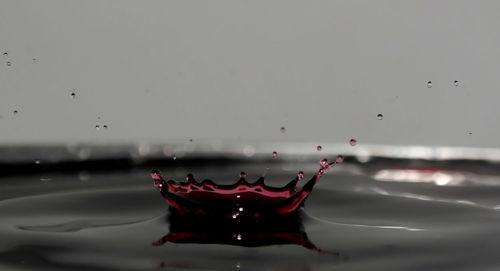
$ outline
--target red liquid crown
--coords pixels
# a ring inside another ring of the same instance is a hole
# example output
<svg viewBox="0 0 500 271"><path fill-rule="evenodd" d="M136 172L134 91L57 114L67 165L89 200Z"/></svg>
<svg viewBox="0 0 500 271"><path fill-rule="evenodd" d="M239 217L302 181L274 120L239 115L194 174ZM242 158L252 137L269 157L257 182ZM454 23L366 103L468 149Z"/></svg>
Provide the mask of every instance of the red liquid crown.
<svg viewBox="0 0 500 271"><path fill-rule="evenodd" d="M329 163L327 159L320 160L320 168L316 174L298 191L297 187L304 174L302 171L297 176L285 186L280 188L276 187L268 186L264 183L264 177L258 178L255 182L251 183L247 182L245 173L240 173L240 178L236 183L229 185L219 185L210 180L205 180L200 183L195 180L192 174L188 174L186 178L186 182L178 182L171 180L165 181L158 170L153 170L151 174L154 184L168 204L176 210L182 215L223 216L230 218L235 218L252 217L257 218L263 216L282 215L294 212L298 207L302 205L311 192L314 186L323 175L332 167L336 164L342 162L343 159L341 155L333 162Z"/></svg>

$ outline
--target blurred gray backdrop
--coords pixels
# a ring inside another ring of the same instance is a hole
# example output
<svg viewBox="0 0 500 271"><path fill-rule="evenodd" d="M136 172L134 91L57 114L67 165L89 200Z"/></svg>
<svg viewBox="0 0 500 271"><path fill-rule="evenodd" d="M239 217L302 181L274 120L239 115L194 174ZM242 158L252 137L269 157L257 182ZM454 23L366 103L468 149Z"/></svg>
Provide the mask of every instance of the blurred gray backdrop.
<svg viewBox="0 0 500 271"><path fill-rule="evenodd" d="M187 140L228 140L330 142L348 142L351 137L362 143L409 145L500 147L499 107L500 93L500 1L293 1L289 0L271 1L140 1L0 0L0 145L82 142L105 143ZM281 125L286 127L286 133L279 132ZM384 115L383 121L376 118L379 113Z"/></svg>

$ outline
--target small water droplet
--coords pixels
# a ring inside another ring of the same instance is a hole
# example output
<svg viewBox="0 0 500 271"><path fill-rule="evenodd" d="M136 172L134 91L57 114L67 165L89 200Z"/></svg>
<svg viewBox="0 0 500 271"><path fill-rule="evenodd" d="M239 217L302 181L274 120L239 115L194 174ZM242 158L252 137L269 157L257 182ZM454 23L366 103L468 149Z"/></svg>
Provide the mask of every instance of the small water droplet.
<svg viewBox="0 0 500 271"><path fill-rule="evenodd" d="M8 52L4 52L3 55L4 56L8 56Z"/></svg>
<svg viewBox="0 0 500 271"><path fill-rule="evenodd" d="M14 110L13 113L15 115L19 114L18 113L18 110Z"/></svg>
<svg viewBox="0 0 500 271"><path fill-rule="evenodd" d="M344 157L342 155L338 155L336 159L336 163L342 163L344 161Z"/></svg>
<svg viewBox="0 0 500 271"><path fill-rule="evenodd" d="M236 198L241 198L241 196L239 195L237 195Z"/></svg>
<svg viewBox="0 0 500 271"><path fill-rule="evenodd" d="M100 125L95 125L95 129L98 130L100 130Z"/></svg>
<svg viewBox="0 0 500 271"><path fill-rule="evenodd" d="M472 132L467 133L470 135L472 135Z"/></svg>
<svg viewBox="0 0 500 271"><path fill-rule="evenodd" d="M283 125L280 129L280 130L283 134L286 130L286 129Z"/></svg>
<svg viewBox="0 0 500 271"><path fill-rule="evenodd" d="M324 158L320 160L320 167L322 168L327 167L329 163L328 160L329 159Z"/></svg>
<svg viewBox="0 0 500 271"><path fill-rule="evenodd" d="M241 172L240 174L240 178L246 178L246 176L247 176L245 172Z"/></svg>
<svg viewBox="0 0 500 271"><path fill-rule="evenodd" d="M193 180L194 179L194 175L192 173L188 173L186 176L186 181Z"/></svg>
<svg viewBox="0 0 500 271"><path fill-rule="evenodd" d="M377 116L378 120L382 120L383 118L383 114L378 114Z"/></svg>
<svg viewBox="0 0 500 271"><path fill-rule="evenodd" d="M35 160L35 164L40 164L40 160Z"/></svg>
<svg viewBox="0 0 500 271"><path fill-rule="evenodd" d="M191 142L193 142L193 139L191 138L188 140Z"/></svg>
<svg viewBox="0 0 500 271"><path fill-rule="evenodd" d="M317 146L317 151L321 151L322 150L322 146L320 145Z"/></svg>
<svg viewBox="0 0 500 271"><path fill-rule="evenodd" d="M73 92L70 94L73 100L74 99L76 98L76 94L77 93Z"/></svg>
<svg viewBox="0 0 500 271"><path fill-rule="evenodd" d="M174 154L172 158L174 159L172 160L176 160L177 158L175 154Z"/></svg>
<svg viewBox="0 0 500 271"><path fill-rule="evenodd" d="M36 63L37 59L35 58L32 59L33 63Z"/></svg>
<svg viewBox="0 0 500 271"><path fill-rule="evenodd" d="M10 67L12 64L9 60L8 62L7 60L6 65Z"/></svg>
<svg viewBox="0 0 500 271"><path fill-rule="evenodd" d="M357 142L357 140L355 139L350 139L349 144L352 146L356 146Z"/></svg>
<svg viewBox="0 0 500 271"><path fill-rule="evenodd" d="M238 210L241 212L244 210L243 206L242 208L241 206Z"/></svg>
<svg viewBox="0 0 500 271"><path fill-rule="evenodd" d="M103 125L104 130L105 129L108 129L108 125Z"/></svg>
<svg viewBox="0 0 500 271"><path fill-rule="evenodd" d="M303 171L299 171L298 175L297 176L300 181L304 176L304 172Z"/></svg>
<svg viewBox="0 0 500 271"><path fill-rule="evenodd" d="M430 88L432 87L432 82L430 81L427 82L427 87Z"/></svg>
<svg viewBox="0 0 500 271"><path fill-rule="evenodd" d="M454 86L458 86L459 84L458 80L456 80L453 82Z"/></svg>
<svg viewBox="0 0 500 271"><path fill-rule="evenodd" d="M238 240L242 240L242 238L241 234L237 234L236 239Z"/></svg>
<svg viewBox="0 0 500 271"><path fill-rule="evenodd" d="M272 158L276 158L277 156L277 152L275 151L273 151L272 156Z"/></svg>

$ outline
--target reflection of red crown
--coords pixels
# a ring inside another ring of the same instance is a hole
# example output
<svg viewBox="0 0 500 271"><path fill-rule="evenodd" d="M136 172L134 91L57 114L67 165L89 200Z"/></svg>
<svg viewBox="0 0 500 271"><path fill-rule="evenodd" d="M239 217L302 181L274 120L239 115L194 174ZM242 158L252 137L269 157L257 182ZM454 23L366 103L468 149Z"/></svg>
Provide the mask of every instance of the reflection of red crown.
<svg viewBox="0 0 500 271"><path fill-rule="evenodd" d="M214 219L214 217L200 216L187 216L181 215L174 210L166 217L169 228L169 232L165 235L153 243L154 246L160 246L167 243L186 244L219 244L250 247L258 247L274 245L299 245L318 252L339 256L339 252L335 251L325 251L316 246L308 237L303 225L302 220L305 213L299 211L286 215L262 217L258 220L253 218L241 220L229 219Z"/></svg>
<svg viewBox="0 0 500 271"><path fill-rule="evenodd" d="M171 207L175 208L180 214L187 215L222 215L230 218L247 217L260 217L264 215L281 215L290 213L296 210L304 201L311 192L314 186L321 177L326 172L337 163L341 163L343 159L341 155L333 162L329 163L327 159L320 160L320 168L316 174L298 191L296 189L299 182L303 177L303 172L299 172L296 178L283 187L280 188L268 186L264 183L264 177L261 177L253 183L246 182L246 174L242 172L238 181L231 185L219 185L210 180L205 180L199 183L194 179L193 175L189 174L186 178L186 182L179 183L172 180L165 181L158 170L153 170L151 175L154 180L154 184Z"/></svg>

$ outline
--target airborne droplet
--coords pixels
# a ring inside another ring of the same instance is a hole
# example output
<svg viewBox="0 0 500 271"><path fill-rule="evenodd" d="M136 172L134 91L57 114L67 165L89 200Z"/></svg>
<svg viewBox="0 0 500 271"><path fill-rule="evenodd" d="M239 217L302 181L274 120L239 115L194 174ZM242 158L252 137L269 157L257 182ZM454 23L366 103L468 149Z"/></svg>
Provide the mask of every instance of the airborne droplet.
<svg viewBox="0 0 500 271"><path fill-rule="evenodd" d="M286 130L286 129L283 125L280 129L280 130L283 134Z"/></svg>
<svg viewBox="0 0 500 271"><path fill-rule="evenodd" d="M299 171L298 175L297 176L297 177L300 181L304 176L304 172L303 171Z"/></svg>
<svg viewBox="0 0 500 271"><path fill-rule="evenodd" d="M378 120L382 120L383 118L383 114L378 114L377 116Z"/></svg>
<svg viewBox="0 0 500 271"><path fill-rule="evenodd" d="M95 129L98 130L100 130L101 126L100 128L100 125L95 125Z"/></svg>
<svg viewBox="0 0 500 271"><path fill-rule="evenodd" d="M320 167L323 168L327 167L329 163L327 159L325 158L324 158L320 160Z"/></svg>
<svg viewBox="0 0 500 271"><path fill-rule="evenodd" d="M272 158L276 158L277 156L277 152L275 151L273 151L272 156Z"/></svg>
<svg viewBox="0 0 500 271"><path fill-rule="evenodd" d="M15 115L19 114L18 113L18 110L14 110L13 113Z"/></svg>
<svg viewBox="0 0 500 271"><path fill-rule="evenodd" d="M430 88L432 87L432 82L430 81L427 82L427 87Z"/></svg>
<svg viewBox="0 0 500 271"><path fill-rule="evenodd" d="M453 82L454 86L458 86L459 84L460 83L456 80Z"/></svg>
<svg viewBox="0 0 500 271"><path fill-rule="evenodd" d="M355 139L350 139L349 143L351 146L355 146L357 144L357 140Z"/></svg>
<svg viewBox="0 0 500 271"><path fill-rule="evenodd" d="M6 65L10 67L12 64L9 60L8 62L7 60Z"/></svg>
<svg viewBox="0 0 500 271"><path fill-rule="evenodd" d="M77 93L73 92L71 94L72 99L75 99L76 98L76 94Z"/></svg>
<svg viewBox="0 0 500 271"><path fill-rule="evenodd" d="M322 150L322 146L320 145L317 146L317 151L321 151Z"/></svg>
<svg viewBox="0 0 500 271"><path fill-rule="evenodd" d="M344 161L344 157L342 155L338 155L335 162L338 163L342 163Z"/></svg>

